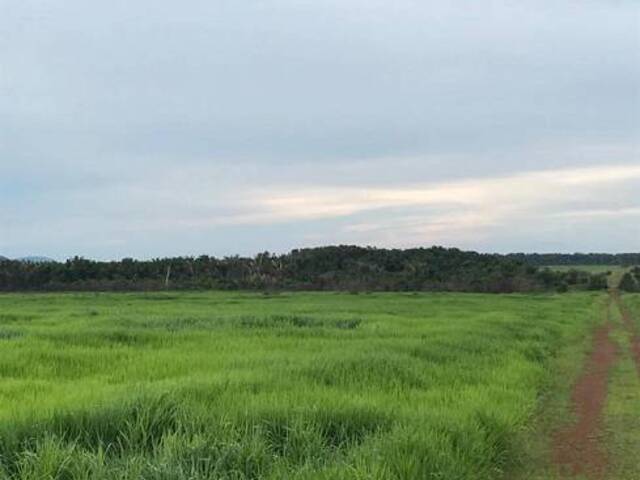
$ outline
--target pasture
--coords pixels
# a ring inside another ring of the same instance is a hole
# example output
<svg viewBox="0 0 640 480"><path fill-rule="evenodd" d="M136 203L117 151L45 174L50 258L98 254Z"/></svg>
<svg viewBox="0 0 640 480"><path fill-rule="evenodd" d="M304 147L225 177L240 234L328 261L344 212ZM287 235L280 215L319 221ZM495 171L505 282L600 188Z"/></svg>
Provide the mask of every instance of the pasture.
<svg viewBox="0 0 640 480"><path fill-rule="evenodd" d="M559 272L568 272L572 270L583 271L595 274L602 273L616 273L625 271L628 268L623 266L617 265L549 265L540 268L547 268Z"/></svg>
<svg viewBox="0 0 640 480"><path fill-rule="evenodd" d="M401 294L291 293L281 294L171 292L150 294L12 294L0 296L0 478L7 479L453 479L498 479L519 470L526 458L533 423L554 385L569 383L557 366L571 356L569 371L578 368L593 326L602 320L605 293L575 293L560 295Z"/></svg>

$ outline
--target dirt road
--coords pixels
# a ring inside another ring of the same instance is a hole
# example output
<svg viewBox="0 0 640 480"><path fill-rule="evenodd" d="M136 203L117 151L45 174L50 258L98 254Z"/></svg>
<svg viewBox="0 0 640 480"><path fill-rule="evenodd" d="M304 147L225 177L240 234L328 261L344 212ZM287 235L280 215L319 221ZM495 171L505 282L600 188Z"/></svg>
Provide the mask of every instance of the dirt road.
<svg viewBox="0 0 640 480"><path fill-rule="evenodd" d="M554 439L554 461L563 475L572 476L584 475L588 478L597 479L603 478L606 470L607 460L606 451L601 442L602 434L602 414L607 396L608 381L611 368L615 363L617 356L616 346L608 336L612 325L608 322L595 332L592 352L585 365L583 372L574 387L572 395L572 410L576 417L576 423L558 432Z"/></svg>
<svg viewBox="0 0 640 480"><path fill-rule="evenodd" d="M609 336L614 327L610 317L612 305L619 310L622 320L622 325L629 334L631 351L640 376L640 334L628 308L624 304L617 289L611 289L606 323L597 329L594 334L592 352L586 360L582 373L573 388L571 399L571 407L576 419L574 423L557 432L553 439L553 453L554 461L562 478L577 477L598 480L606 478L608 463L606 444L604 444L603 413L606 405L611 372L620 356L616 344ZM619 322L615 328L620 328Z"/></svg>

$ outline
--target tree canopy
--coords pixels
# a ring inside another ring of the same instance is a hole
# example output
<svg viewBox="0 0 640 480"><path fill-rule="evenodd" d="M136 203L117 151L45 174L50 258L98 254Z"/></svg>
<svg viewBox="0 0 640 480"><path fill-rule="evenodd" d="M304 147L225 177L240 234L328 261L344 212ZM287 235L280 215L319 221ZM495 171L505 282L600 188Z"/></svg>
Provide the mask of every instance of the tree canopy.
<svg viewBox="0 0 640 480"><path fill-rule="evenodd" d="M435 247L400 250L341 245L315 248L296 249L288 253L279 255L265 252L252 257L231 256L222 258L208 256L167 258L148 260L125 259L118 261L95 261L75 256L63 263L33 263L5 260L0 262L0 291L119 290L199 289L309 290L378 291L458 291L499 293L556 290L565 290L569 288L605 288L604 277L583 272L555 272L548 269L541 269L522 258L512 255L483 254L451 248Z"/></svg>

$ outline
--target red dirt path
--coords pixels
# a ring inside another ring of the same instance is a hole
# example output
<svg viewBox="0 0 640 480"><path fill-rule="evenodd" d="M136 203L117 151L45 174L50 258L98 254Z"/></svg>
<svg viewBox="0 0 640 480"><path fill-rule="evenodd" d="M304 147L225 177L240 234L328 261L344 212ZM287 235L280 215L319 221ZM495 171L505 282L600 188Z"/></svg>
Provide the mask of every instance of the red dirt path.
<svg viewBox="0 0 640 480"><path fill-rule="evenodd" d="M607 453L601 444L602 424L602 411L605 406L610 369L617 359L617 351L616 346L608 336L612 326L608 323L597 329L594 335L593 350L585 365L583 373L574 387L572 395L572 409L577 419L576 423L558 432L554 437L554 461L562 474L574 476L581 475L591 479L602 479L605 473L607 464Z"/></svg>

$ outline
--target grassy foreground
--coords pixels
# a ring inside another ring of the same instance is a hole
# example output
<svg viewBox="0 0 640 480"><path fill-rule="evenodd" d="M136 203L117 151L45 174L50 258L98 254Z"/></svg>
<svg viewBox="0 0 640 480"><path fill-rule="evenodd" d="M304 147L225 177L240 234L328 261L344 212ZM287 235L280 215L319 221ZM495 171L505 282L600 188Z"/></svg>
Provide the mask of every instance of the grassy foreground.
<svg viewBox="0 0 640 480"><path fill-rule="evenodd" d="M612 466L610 478L617 480L637 480L640 470L640 458L638 454L638 446L640 442L640 398L638 394L640 390L640 366L635 363L631 350L631 344L634 334L640 331L640 295L634 294L623 295L623 300L633 315L635 331L631 331L623 324L620 310L612 308L612 319L617 327L614 333L614 337L617 342L621 358L613 373L605 417L605 426L607 434L607 441Z"/></svg>
<svg viewBox="0 0 640 480"><path fill-rule="evenodd" d="M141 294L2 295L0 299L0 478L147 479L497 479L520 455L522 433L540 406L540 396L555 380L549 365L571 345L580 344L599 317L602 293L551 295L390 294L306 294L169 293Z"/></svg>

